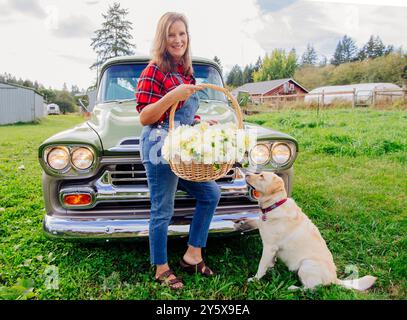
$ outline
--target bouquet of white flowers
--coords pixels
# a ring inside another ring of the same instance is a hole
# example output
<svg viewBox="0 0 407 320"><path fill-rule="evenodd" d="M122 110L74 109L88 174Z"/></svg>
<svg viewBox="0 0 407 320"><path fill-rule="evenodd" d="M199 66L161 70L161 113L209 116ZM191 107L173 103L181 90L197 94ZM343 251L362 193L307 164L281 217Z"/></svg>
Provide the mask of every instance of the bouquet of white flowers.
<svg viewBox="0 0 407 320"><path fill-rule="evenodd" d="M163 158L168 161L173 172L178 176L184 179L192 181L204 181L215 180L225 175L233 166L236 161L241 161L245 155L245 152L251 149L256 142L256 135L245 132L243 124L243 116L237 100L224 88L208 83L202 83L200 86L222 92L229 98L236 113L236 119L237 125L233 123L219 124L210 126L208 123L203 122L195 126L189 126L181 125L174 129L174 116L177 105L176 102L171 108L169 118L169 132L164 142L162 149Z"/></svg>
<svg viewBox="0 0 407 320"><path fill-rule="evenodd" d="M167 135L162 148L163 157L168 161L175 163L213 164L216 169L221 163L233 163L242 161L246 151L250 150L256 143L256 135L248 130L238 129L236 124L230 122L223 124L208 125L205 121L195 126L181 125Z"/></svg>

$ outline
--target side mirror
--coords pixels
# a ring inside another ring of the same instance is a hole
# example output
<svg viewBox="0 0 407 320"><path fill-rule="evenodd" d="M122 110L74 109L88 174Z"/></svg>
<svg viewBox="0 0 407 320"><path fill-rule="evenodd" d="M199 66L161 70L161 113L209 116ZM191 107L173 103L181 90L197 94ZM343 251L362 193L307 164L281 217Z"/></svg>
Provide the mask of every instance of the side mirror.
<svg viewBox="0 0 407 320"><path fill-rule="evenodd" d="M88 119L90 118L90 112L84 104L82 100L83 99L78 99L78 100L80 104L82 109L83 109L84 116L87 120Z"/></svg>

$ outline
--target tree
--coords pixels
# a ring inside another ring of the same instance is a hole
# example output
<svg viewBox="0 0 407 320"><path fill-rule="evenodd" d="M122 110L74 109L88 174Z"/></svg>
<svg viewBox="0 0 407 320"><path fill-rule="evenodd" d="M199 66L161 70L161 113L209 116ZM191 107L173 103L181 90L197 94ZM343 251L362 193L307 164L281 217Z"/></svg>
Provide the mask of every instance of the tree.
<svg viewBox="0 0 407 320"><path fill-rule="evenodd" d="M311 44L308 44L306 50L303 54L301 58L301 64L304 65L315 65L317 62L317 58L318 60L317 54L314 48Z"/></svg>
<svg viewBox="0 0 407 320"><path fill-rule="evenodd" d="M386 48L379 36L376 36L376 39L374 41L373 53L375 57L379 57L384 55Z"/></svg>
<svg viewBox="0 0 407 320"><path fill-rule="evenodd" d="M319 62L319 66L322 67L326 66L327 64L327 57L324 55L323 54Z"/></svg>
<svg viewBox="0 0 407 320"><path fill-rule="evenodd" d="M44 88L40 88L39 91L40 94L43 95L44 99L47 102L45 103L50 103L55 100L56 96L56 92L50 88L48 89Z"/></svg>
<svg viewBox="0 0 407 320"><path fill-rule="evenodd" d="M352 38L345 35L342 40L342 42L343 58L345 63L348 62L355 61L357 58L357 52L358 50L353 39Z"/></svg>
<svg viewBox="0 0 407 320"><path fill-rule="evenodd" d="M55 103L59 106L63 114L76 111L76 107L74 98L72 97L68 91L56 91L56 95L55 96L50 102Z"/></svg>
<svg viewBox="0 0 407 320"><path fill-rule="evenodd" d="M250 65L246 65L243 71L242 76L242 80L243 84L245 83L249 83L253 82L253 77L254 67L251 63Z"/></svg>
<svg viewBox="0 0 407 320"><path fill-rule="evenodd" d="M335 51L331 60L331 64L336 66L342 63L343 63L343 54L342 43L340 40L337 44Z"/></svg>
<svg viewBox="0 0 407 320"><path fill-rule="evenodd" d="M394 47L393 45L389 45L385 48L384 53L384 55L387 55L393 52L394 52Z"/></svg>
<svg viewBox="0 0 407 320"><path fill-rule="evenodd" d="M78 86L76 85L72 85L71 88L71 95L73 95L77 94L81 92Z"/></svg>
<svg viewBox="0 0 407 320"><path fill-rule="evenodd" d="M128 10L120 8L120 3L115 2L112 7L110 5L107 14L101 14L105 20L102 24L102 28L96 31L95 32L95 36L91 39L92 41L91 46L97 55L97 61L89 68L93 69L104 63L107 59L118 56L134 54L135 45L129 41L133 38L130 32L133 28L130 21L125 20Z"/></svg>
<svg viewBox="0 0 407 320"><path fill-rule="evenodd" d="M262 58L259 56L256 63L254 67L254 71L258 71L261 67L263 63Z"/></svg>
<svg viewBox="0 0 407 320"><path fill-rule="evenodd" d="M267 53L262 62L262 64L259 70L253 72L253 78L255 82L286 78L292 77L294 73L298 66L296 53L293 48L287 56L285 51L281 49L276 49L272 51L270 57Z"/></svg>
<svg viewBox="0 0 407 320"><path fill-rule="evenodd" d="M359 52L358 55L358 59L362 61L362 60L369 59L374 59L391 53L394 52L394 46L392 45L385 46L379 36L373 37L375 36L371 35L368 41L362 48Z"/></svg>
<svg viewBox="0 0 407 320"><path fill-rule="evenodd" d="M234 65L227 77L226 84L232 86L237 87L242 85L243 83L243 76L242 71L239 65Z"/></svg>
<svg viewBox="0 0 407 320"><path fill-rule="evenodd" d="M331 60L331 64L336 65L336 66L343 63L354 61L358 59L357 48L355 44L354 40L346 35L344 35L344 37L340 40L339 41L337 45L332 59Z"/></svg>
<svg viewBox="0 0 407 320"><path fill-rule="evenodd" d="M292 77L298 67L298 65L297 60L298 60L295 48L291 49L287 57L286 63L285 64L285 68L284 72L283 77Z"/></svg>
<svg viewBox="0 0 407 320"><path fill-rule="evenodd" d="M223 68L220 60L216 55L213 60L217 63L220 69L222 74L223 74Z"/></svg>

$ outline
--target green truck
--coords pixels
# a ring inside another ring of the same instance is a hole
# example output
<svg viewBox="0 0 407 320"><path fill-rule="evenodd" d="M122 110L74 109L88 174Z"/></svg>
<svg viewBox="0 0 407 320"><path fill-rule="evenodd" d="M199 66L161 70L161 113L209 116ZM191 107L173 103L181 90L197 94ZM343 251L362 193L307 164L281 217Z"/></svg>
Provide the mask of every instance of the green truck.
<svg viewBox="0 0 407 320"><path fill-rule="evenodd" d="M43 169L42 184L46 210L43 225L44 233L54 239L74 239L103 240L148 237L148 231L150 208L149 193L144 166L140 160L139 137L142 129L136 109L135 90L140 74L149 62L149 57L125 56L111 59L103 64L98 81L96 104L91 113L90 119L75 127L53 135L42 143L39 148L39 161ZM257 130L257 145L246 154L246 164L238 163L223 177L216 180L222 192L221 198L210 227L210 235L222 233L244 233L254 231L249 229L239 229L239 222L249 219L257 219L259 210L257 201L245 180L245 171L273 170L284 179L287 191L291 194L293 175L293 164L299 151L297 141L289 135L267 128L244 122L245 129ZM198 112L202 120L216 119L220 124L236 120L236 113L223 93L208 89L197 92L201 98ZM195 199L180 188L176 191L174 214L168 230L168 236L187 236L195 205ZM209 83L223 87L224 83L219 66L214 61L204 58L193 58L194 73L197 83Z"/></svg>

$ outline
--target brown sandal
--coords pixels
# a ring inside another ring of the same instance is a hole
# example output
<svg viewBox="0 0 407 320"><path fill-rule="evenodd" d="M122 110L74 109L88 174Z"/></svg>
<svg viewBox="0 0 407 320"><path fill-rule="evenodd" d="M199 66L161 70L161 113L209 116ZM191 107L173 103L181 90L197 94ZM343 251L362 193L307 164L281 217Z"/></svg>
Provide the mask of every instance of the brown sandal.
<svg viewBox="0 0 407 320"><path fill-rule="evenodd" d="M188 273L191 274L199 273L206 277L210 277L215 275L215 273L207 266L205 264L203 260L197 264L194 265L192 264L187 263L183 258L181 258L180 263L181 268Z"/></svg>
<svg viewBox="0 0 407 320"><path fill-rule="evenodd" d="M154 279L158 282L167 286L173 290L179 290L183 288L183 282L182 282L181 278L176 277L173 279L167 279L172 275L176 276L175 275L171 269L168 269L168 270L164 272ZM175 285L181 282L182 286L177 286Z"/></svg>

